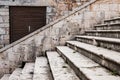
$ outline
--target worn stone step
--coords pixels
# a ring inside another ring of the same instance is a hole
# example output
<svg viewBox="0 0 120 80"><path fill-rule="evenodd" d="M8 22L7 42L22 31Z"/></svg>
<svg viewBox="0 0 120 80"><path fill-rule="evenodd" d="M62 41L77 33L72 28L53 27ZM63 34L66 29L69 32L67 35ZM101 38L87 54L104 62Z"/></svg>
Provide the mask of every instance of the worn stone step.
<svg viewBox="0 0 120 80"><path fill-rule="evenodd" d="M82 42L91 44L97 46L106 48L112 50L119 51L120 53L120 48L119 50L120 46L120 39L110 38L101 37L89 36L76 36L76 40Z"/></svg>
<svg viewBox="0 0 120 80"><path fill-rule="evenodd" d="M10 74L4 74L4 75L0 80L9 80Z"/></svg>
<svg viewBox="0 0 120 80"><path fill-rule="evenodd" d="M22 73L22 69L20 68L16 68L18 69L15 69L11 75L8 80L20 80L20 77Z"/></svg>
<svg viewBox="0 0 120 80"><path fill-rule="evenodd" d="M85 30L85 34L89 36L94 36L103 37L116 38L120 38L120 30L87 30L86 32Z"/></svg>
<svg viewBox="0 0 120 80"><path fill-rule="evenodd" d="M88 58L83 55L81 54L83 53L78 53L78 52L68 47L64 46L59 46L58 45L57 50L59 53L74 70L79 77L83 80L120 80L120 77L116 75L115 75L111 72L105 68L101 66L97 63ZM84 46L83 44L82 46Z"/></svg>
<svg viewBox="0 0 120 80"><path fill-rule="evenodd" d="M51 71L53 75L54 80L80 80L76 75L73 70L69 67L69 65L65 63L65 62L60 55L56 52L47 52L47 57L50 65Z"/></svg>
<svg viewBox="0 0 120 80"><path fill-rule="evenodd" d="M35 64L33 63L26 63L24 69L23 67L22 73L20 77L20 80L33 80L34 68Z"/></svg>
<svg viewBox="0 0 120 80"><path fill-rule="evenodd" d="M120 76L120 53L115 51L110 50L99 47L97 47L93 45L88 44L76 41L67 41L67 46L68 46L76 50L77 51L78 51L82 54L90 58L96 62L100 64L105 67L106 67L111 70L117 74L119 74Z"/></svg>
<svg viewBox="0 0 120 80"><path fill-rule="evenodd" d="M48 64L47 58L43 57L37 57L35 62L35 66L34 73L33 80L52 80L51 76L49 75L51 74L50 71Z"/></svg>
<svg viewBox="0 0 120 80"><path fill-rule="evenodd" d="M102 24L96 25L94 26L96 30L118 30L119 29L120 31L120 23L111 23L109 24Z"/></svg>
<svg viewBox="0 0 120 80"><path fill-rule="evenodd" d="M112 19L108 19L103 22L107 24L112 23L119 23L120 21L120 17L116 17Z"/></svg>

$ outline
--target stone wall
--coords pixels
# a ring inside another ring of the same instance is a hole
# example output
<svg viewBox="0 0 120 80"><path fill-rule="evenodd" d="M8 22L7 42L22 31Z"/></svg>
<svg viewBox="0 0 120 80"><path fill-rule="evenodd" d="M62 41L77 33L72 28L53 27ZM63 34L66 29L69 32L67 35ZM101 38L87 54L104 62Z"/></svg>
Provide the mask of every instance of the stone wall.
<svg viewBox="0 0 120 80"><path fill-rule="evenodd" d="M52 21L52 17L54 16L56 11L55 12L55 8L52 4L51 5L49 1L41 0L0 0L0 48L4 47L9 44L9 26L10 28L9 19L9 6L47 6L46 21L47 24Z"/></svg>
<svg viewBox="0 0 120 80"><path fill-rule="evenodd" d="M7 6L0 6L0 48L5 46L5 45L9 44L9 10Z"/></svg>
<svg viewBox="0 0 120 80"><path fill-rule="evenodd" d="M71 11L80 6L86 3L87 2L91 1L89 0L53 0L54 2L53 3L56 9L56 17L55 15L54 19L57 19L61 17L62 16L68 15Z"/></svg>
<svg viewBox="0 0 120 80"><path fill-rule="evenodd" d="M67 15L75 8L83 4L88 1L90 0L81 0L83 1L79 0L0 0L0 48L4 47L9 44L9 6L47 6L47 11L46 16L47 14L46 20L47 24L63 16Z"/></svg>

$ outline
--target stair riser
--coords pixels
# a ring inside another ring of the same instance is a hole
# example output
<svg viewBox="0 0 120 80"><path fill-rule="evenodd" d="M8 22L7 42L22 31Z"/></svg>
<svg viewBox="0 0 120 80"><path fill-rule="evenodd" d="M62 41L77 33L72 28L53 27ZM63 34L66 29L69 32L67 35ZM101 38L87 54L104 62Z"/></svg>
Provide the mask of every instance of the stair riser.
<svg viewBox="0 0 120 80"><path fill-rule="evenodd" d="M115 23L119 23L120 21L120 20L111 20L109 21L104 21L105 24Z"/></svg>
<svg viewBox="0 0 120 80"><path fill-rule="evenodd" d="M114 38L120 38L120 32L86 32L86 35L91 36L103 37Z"/></svg>
<svg viewBox="0 0 120 80"><path fill-rule="evenodd" d="M95 45L96 46L102 47L105 48L112 50L114 50L120 52L120 43L111 42L99 40L92 39L80 38L76 38L76 40L82 42Z"/></svg>
<svg viewBox="0 0 120 80"><path fill-rule="evenodd" d="M120 25L110 25L112 26L108 25L110 26L107 25L105 26L95 26L95 29L98 30L120 30Z"/></svg>
<svg viewBox="0 0 120 80"><path fill-rule="evenodd" d="M120 76L120 66L119 68L120 64L108 59L109 58L106 58L101 55L97 55L94 53L83 49L79 48L76 46L72 45L68 43L66 43L67 45L68 46L73 49L77 49L75 50L79 52L80 52L80 53L89 58L93 60L103 66L111 70L112 71L117 72ZM77 48L75 48L75 47L76 47Z"/></svg>
<svg viewBox="0 0 120 80"><path fill-rule="evenodd" d="M87 77L85 77L87 76L83 74L76 65L75 65L63 54L62 53L62 52L57 49L57 51L61 56L70 66L74 71L79 78L83 80L91 80Z"/></svg>

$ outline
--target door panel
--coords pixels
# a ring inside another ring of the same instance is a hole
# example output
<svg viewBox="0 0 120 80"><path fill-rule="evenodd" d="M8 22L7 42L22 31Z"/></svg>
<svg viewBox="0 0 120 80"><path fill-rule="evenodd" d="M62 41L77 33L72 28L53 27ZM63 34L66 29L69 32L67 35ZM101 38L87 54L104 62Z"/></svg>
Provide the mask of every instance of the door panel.
<svg viewBox="0 0 120 80"><path fill-rule="evenodd" d="M45 24L46 26L46 7L23 7L19 6L21 7L10 7L10 41L11 43L23 37L36 30L44 26Z"/></svg>

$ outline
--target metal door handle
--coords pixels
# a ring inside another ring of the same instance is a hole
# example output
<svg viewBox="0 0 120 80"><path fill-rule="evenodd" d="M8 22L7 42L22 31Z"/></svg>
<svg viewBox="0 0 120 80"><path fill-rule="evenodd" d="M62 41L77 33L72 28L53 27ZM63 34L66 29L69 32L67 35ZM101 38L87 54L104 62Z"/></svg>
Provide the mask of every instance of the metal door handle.
<svg viewBox="0 0 120 80"><path fill-rule="evenodd" d="M31 26L28 26L28 30L30 33L31 29Z"/></svg>

